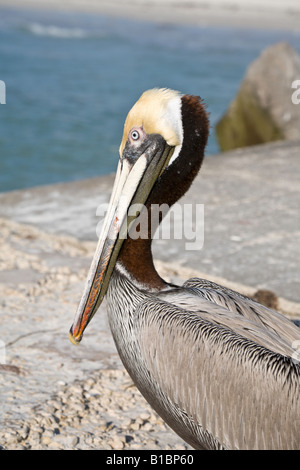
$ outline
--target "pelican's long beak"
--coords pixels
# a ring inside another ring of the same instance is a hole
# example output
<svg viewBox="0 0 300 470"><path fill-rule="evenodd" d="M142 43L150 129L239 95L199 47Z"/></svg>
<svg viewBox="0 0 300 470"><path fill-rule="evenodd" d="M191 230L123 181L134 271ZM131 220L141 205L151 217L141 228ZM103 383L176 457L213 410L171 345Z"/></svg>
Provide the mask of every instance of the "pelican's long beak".
<svg viewBox="0 0 300 470"><path fill-rule="evenodd" d="M86 284L69 336L72 343L77 344L81 341L84 330L99 307L104 297L120 250L124 240L128 235L128 228L134 217L128 215L128 210L132 204L145 204L154 184L168 163L172 155L174 147L169 146L159 134L144 134L142 145L138 146L128 140L119 162L115 181L108 209L88 276Z"/></svg>

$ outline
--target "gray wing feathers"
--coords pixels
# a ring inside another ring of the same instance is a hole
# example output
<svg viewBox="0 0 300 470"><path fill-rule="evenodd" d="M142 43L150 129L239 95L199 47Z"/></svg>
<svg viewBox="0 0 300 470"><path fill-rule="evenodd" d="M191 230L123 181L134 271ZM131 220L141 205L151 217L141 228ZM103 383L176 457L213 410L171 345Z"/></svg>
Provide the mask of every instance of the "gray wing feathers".
<svg viewBox="0 0 300 470"><path fill-rule="evenodd" d="M253 322L257 331L266 331L275 335L275 343L285 343L291 346L294 341L299 339L300 331L298 327L286 317L275 311L270 309L239 293L204 279L192 278L185 282L184 287L192 290L198 296L206 299L214 304L222 306L232 313L235 313L242 317L246 318ZM290 355L294 351L287 350L286 353Z"/></svg>
<svg viewBox="0 0 300 470"><path fill-rule="evenodd" d="M148 300L140 305L136 312L135 325L138 340L145 367L151 377L152 381L144 374L143 385L154 409L158 394L161 398L158 411L173 429L193 445L198 441L198 448L217 448L223 446L230 449L291 449L299 447L300 437L299 381L300 373L299 366L290 359L273 352L228 327L202 317L202 312L192 312L160 300ZM151 401L152 387L157 387ZM160 407L165 407L166 412Z"/></svg>
<svg viewBox="0 0 300 470"><path fill-rule="evenodd" d="M272 351L285 355L292 356L295 352L293 345L298 344L294 341L300 340L300 329L287 319L281 319L280 329L267 328L266 324L262 324L260 321L256 321L256 315L253 311L251 316L247 317L237 312L231 304L232 300L230 298L226 299L226 307L217 302L221 298L216 291L213 291L209 301L204 295L200 297L199 292L192 289L192 291L184 290L177 292L166 292L159 295L160 299L189 312L193 312L205 319L219 326L223 326L244 337L256 342ZM287 333L281 336L279 334L286 320L287 326ZM272 320L273 311L267 311L273 326L276 326L276 318ZM215 302L212 300L215 296Z"/></svg>

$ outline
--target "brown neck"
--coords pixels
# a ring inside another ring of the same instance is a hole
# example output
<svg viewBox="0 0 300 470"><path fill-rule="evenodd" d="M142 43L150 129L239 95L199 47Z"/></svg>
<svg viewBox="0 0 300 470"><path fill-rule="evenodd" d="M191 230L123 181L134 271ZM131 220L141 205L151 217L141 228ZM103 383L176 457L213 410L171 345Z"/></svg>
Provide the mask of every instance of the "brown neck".
<svg viewBox="0 0 300 470"><path fill-rule="evenodd" d="M158 274L154 266L151 248L152 239L151 236L157 227L151 226L151 206L154 204L167 204L170 208L189 189L202 164L206 144L209 132L209 122L205 108L201 100L197 97L189 95L182 96L182 118L184 133L184 138L180 154L176 159L164 172L155 184L150 194L146 204L147 209L139 220L134 226L135 233L140 233L140 237L135 239L128 237L124 242L121 250L118 259L126 270L138 283L143 285L147 288L161 290L168 285ZM158 224L163 219L162 214L158 219Z"/></svg>
<svg viewBox="0 0 300 470"><path fill-rule="evenodd" d="M151 249L151 240L138 239L134 240L128 238L124 243L121 251L118 260L130 275L138 284L143 286L147 289L156 290L162 290L168 285L159 275L156 270L153 261Z"/></svg>

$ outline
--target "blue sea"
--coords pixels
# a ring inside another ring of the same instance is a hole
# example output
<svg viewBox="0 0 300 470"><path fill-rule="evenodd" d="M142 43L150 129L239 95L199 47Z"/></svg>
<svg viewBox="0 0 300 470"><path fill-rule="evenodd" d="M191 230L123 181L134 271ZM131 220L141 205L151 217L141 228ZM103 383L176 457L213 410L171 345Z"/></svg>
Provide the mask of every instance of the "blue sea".
<svg viewBox="0 0 300 470"><path fill-rule="evenodd" d="M219 152L214 128L235 95L249 63L255 59L265 47L280 41L287 41L300 52L300 33L225 28L199 27L141 22L88 14L4 9L0 7L0 79L6 83L6 104L0 104L0 192L65 181L71 181L115 172L125 117L130 108L145 89L156 87L170 87L185 93L200 95L206 102L211 121L211 131L207 151L208 155Z"/></svg>

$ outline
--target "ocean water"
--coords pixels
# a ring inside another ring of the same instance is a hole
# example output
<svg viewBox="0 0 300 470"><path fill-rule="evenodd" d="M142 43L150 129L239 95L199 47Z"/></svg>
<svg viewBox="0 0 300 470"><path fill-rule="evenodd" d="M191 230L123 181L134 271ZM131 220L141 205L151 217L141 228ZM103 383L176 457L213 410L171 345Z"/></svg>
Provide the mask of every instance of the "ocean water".
<svg viewBox="0 0 300 470"><path fill-rule="evenodd" d="M71 181L110 173L116 170L119 144L121 140L124 120L129 109L145 89L156 87L170 87L186 93L199 95L205 100L211 121L211 131L207 151L208 155L219 152L214 127L227 108L238 89L247 67L265 47L280 41L287 41L300 52L300 36L296 33L223 28L199 27L147 23L87 14L0 9L0 79L6 83L6 104L0 105L0 192L64 181Z"/></svg>

